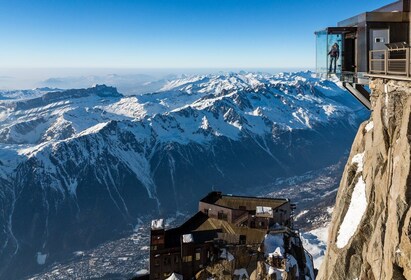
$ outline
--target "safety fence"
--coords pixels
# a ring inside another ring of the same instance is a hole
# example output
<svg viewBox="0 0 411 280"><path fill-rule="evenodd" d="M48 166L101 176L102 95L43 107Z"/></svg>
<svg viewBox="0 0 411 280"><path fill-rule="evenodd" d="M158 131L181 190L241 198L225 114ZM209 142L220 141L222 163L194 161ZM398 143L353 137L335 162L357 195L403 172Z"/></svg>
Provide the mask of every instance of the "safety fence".
<svg viewBox="0 0 411 280"><path fill-rule="evenodd" d="M372 74L395 75L410 77L410 47L404 47L402 48L391 49L381 50L371 50L369 53L369 72Z"/></svg>

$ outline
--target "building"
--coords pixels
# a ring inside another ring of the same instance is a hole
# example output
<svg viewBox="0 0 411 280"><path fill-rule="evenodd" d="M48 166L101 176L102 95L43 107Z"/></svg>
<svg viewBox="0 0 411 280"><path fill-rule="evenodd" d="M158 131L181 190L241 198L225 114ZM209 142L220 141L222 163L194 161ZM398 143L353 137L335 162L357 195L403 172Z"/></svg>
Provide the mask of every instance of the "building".
<svg viewBox="0 0 411 280"><path fill-rule="evenodd" d="M364 86L368 84L369 76L386 76L404 79L410 77L410 0L401 0L369 12L365 12L361 14L339 22L336 27L329 27L323 30L315 32L316 36L316 72L322 76L327 76L331 73L330 68L331 58L328 54L333 44L337 43L339 46L340 54L337 61L336 74L343 82L345 88L365 106L369 109L371 108L369 93Z"/></svg>
<svg viewBox="0 0 411 280"><path fill-rule="evenodd" d="M292 227L292 211L295 206L287 199L278 199L262 198L228 195L224 195L220 192L211 192L199 202L199 210L209 217L227 221L235 226L262 229L267 229L276 224Z"/></svg>
<svg viewBox="0 0 411 280"><path fill-rule="evenodd" d="M206 266L214 263L223 258L230 258L230 252L222 250L228 246L234 247L253 248L256 253L268 232L280 232L285 240L299 240L298 232L291 230L294 206L288 199L277 199L224 195L220 192L212 192L199 201L199 211L192 217L179 227L165 230L163 219L152 221L151 230L150 259L150 279L166 279L174 273L181 276L185 279L190 279ZM298 251L297 247L302 245L298 244L292 250L300 255L304 254L304 250ZM299 261L299 268L304 269L305 262Z"/></svg>

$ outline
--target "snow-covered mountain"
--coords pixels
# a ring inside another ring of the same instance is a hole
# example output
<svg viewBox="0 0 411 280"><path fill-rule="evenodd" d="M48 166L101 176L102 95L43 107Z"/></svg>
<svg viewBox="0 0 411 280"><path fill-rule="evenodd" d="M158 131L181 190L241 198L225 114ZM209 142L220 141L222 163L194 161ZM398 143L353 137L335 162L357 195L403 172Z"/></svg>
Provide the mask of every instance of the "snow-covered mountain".
<svg viewBox="0 0 411 280"><path fill-rule="evenodd" d="M268 184L278 177L293 176L334 164L349 147L360 122L369 114L335 83L315 78L311 72L270 75L254 73L234 73L223 75L192 76L170 81L157 92L134 96L124 96L112 87L98 85L91 88L60 91L36 91L30 99L11 98L0 102L0 253L0 275L21 276L39 269L39 264L63 258L69 252L88 248L111 238L135 224L139 216L146 214L164 214L194 209L199 198L212 189L239 193Z"/></svg>

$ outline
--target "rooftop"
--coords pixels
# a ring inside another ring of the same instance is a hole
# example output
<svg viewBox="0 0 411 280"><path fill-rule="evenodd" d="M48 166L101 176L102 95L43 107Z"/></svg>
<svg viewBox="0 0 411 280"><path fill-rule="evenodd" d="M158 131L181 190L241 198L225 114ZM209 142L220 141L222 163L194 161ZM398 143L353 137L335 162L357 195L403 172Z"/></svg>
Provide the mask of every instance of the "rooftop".
<svg viewBox="0 0 411 280"><path fill-rule="evenodd" d="M200 201L202 202L216 205L231 209L243 209L249 211L255 211L258 206L270 207L274 209L279 207L287 203L289 203L289 199L269 198L265 198L244 196L222 195L221 192L211 192L204 198Z"/></svg>

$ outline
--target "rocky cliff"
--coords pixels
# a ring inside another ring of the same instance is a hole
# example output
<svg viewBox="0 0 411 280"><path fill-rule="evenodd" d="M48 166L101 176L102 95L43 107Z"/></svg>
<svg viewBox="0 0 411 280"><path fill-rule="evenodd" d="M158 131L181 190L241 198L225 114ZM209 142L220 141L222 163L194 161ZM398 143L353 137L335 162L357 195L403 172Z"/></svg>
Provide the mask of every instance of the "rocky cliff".
<svg viewBox="0 0 411 280"><path fill-rule="evenodd" d="M376 79L372 79L370 86L372 93L372 114L370 120L362 124L353 143L352 150L341 181L331 225L329 231L328 249L317 279L411 279L411 212L410 208L411 200L411 170L410 161L411 123L411 82Z"/></svg>

